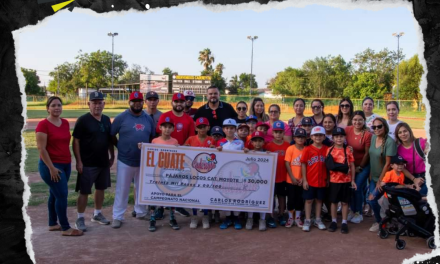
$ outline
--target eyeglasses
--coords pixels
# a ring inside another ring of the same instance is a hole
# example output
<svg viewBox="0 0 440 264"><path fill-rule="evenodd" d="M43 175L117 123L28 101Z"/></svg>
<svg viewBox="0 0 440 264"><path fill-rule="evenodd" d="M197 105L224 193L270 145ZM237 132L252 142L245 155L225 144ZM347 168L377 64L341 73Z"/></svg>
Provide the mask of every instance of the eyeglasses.
<svg viewBox="0 0 440 264"><path fill-rule="evenodd" d="M315 110L317 110L323 107L321 106L312 106L311 108Z"/></svg>
<svg viewBox="0 0 440 264"><path fill-rule="evenodd" d="M372 131L373 130L382 129L383 127L383 125L373 126L375 125L371 126Z"/></svg>
<svg viewBox="0 0 440 264"><path fill-rule="evenodd" d="M271 111L269 111L269 113L273 113L274 114L279 113L279 111L275 110Z"/></svg>
<svg viewBox="0 0 440 264"><path fill-rule="evenodd" d="M218 119L217 118L216 110L214 110L212 111L213 117L214 119Z"/></svg>
<svg viewBox="0 0 440 264"><path fill-rule="evenodd" d="M191 96L186 96L185 99L187 101L194 101L195 98Z"/></svg>
<svg viewBox="0 0 440 264"><path fill-rule="evenodd" d="M350 108L350 105L348 104L341 104L340 107L343 108Z"/></svg>
<svg viewBox="0 0 440 264"><path fill-rule="evenodd" d="M248 109L245 107L237 107L237 110L240 111L245 111Z"/></svg>
<svg viewBox="0 0 440 264"><path fill-rule="evenodd" d="M101 132L105 132L105 128L103 123L99 123L99 127Z"/></svg>

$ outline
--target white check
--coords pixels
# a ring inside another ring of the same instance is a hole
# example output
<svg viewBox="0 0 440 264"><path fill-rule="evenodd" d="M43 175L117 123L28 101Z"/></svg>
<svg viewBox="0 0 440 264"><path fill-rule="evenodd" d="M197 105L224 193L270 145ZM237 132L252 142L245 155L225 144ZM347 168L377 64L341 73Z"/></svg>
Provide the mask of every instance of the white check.
<svg viewBox="0 0 440 264"><path fill-rule="evenodd" d="M242 151L219 151L215 149L165 145L156 145L143 143L142 148L140 174L140 192L138 198L139 204L206 209L271 213L273 209L274 189L277 159L277 153L255 152L250 150L247 154Z"/></svg>

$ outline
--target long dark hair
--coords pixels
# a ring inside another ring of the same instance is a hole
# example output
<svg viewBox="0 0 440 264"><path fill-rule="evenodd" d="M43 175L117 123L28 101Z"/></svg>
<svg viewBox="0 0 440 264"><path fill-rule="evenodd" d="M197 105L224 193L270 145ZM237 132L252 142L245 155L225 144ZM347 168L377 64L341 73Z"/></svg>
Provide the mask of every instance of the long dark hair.
<svg viewBox="0 0 440 264"><path fill-rule="evenodd" d="M395 135L396 143L402 144L402 140L400 139L398 135L398 131L403 127L407 129L410 134L410 139L413 143L415 139L415 138L414 134L411 128L407 123L403 122L402 122L398 124L397 125L395 131Z"/></svg>
<svg viewBox="0 0 440 264"><path fill-rule="evenodd" d="M388 105L394 104L399 112L400 112L399 106L397 102L395 101L390 101L386 103L386 107L384 108L386 109Z"/></svg>
<svg viewBox="0 0 440 264"><path fill-rule="evenodd" d="M349 121L347 125L348 126L352 125L352 120L354 108L353 110L353 104L349 97L345 97L341 99L339 103L337 118L337 122L339 123L341 122L343 118L343 114L341 110L341 106L340 106L342 102L346 101L348 102L350 106L349 117Z"/></svg>
<svg viewBox="0 0 440 264"><path fill-rule="evenodd" d="M268 120L269 118L267 114L265 113L264 102L261 98L257 97L253 98L253 99L251 103L251 108L250 106L249 113L250 115L254 115L258 117L254 109L257 102L262 102L263 104L263 111L261 115L261 118L264 122Z"/></svg>
<svg viewBox="0 0 440 264"><path fill-rule="evenodd" d="M322 115L325 116L324 108L324 104L322 100L318 99L314 99L311 103L310 107L311 106L312 108L312 104L315 102L319 102L322 108ZM312 110L313 112L313 109Z"/></svg>
<svg viewBox="0 0 440 264"><path fill-rule="evenodd" d="M362 117L364 119L364 123L363 130L366 130L367 129L366 124L366 120L365 113L363 111L360 110L354 111L352 117L353 120L354 116L358 115Z"/></svg>
<svg viewBox="0 0 440 264"><path fill-rule="evenodd" d="M389 131L389 127L387 122L384 118L380 117L376 117L373 121L373 123L377 120L381 122L384 128L384 134L381 147L381 152L380 154L382 158L383 154L385 148L385 144L388 137Z"/></svg>

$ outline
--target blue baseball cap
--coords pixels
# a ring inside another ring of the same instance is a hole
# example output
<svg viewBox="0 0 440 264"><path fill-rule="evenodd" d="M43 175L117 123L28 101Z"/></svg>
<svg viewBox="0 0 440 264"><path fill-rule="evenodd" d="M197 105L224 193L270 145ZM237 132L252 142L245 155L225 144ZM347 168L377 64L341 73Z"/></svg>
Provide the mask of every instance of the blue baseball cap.
<svg viewBox="0 0 440 264"><path fill-rule="evenodd" d="M280 121L275 121L272 126L272 130L275 131L283 131L285 130L285 126L284 122Z"/></svg>
<svg viewBox="0 0 440 264"><path fill-rule="evenodd" d="M258 122L258 118L254 115L251 115L247 116L245 121L247 122L251 120L256 120L254 121Z"/></svg>
<svg viewBox="0 0 440 264"><path fill-rule="evenodd" d="M221 127L219 126L214 126L211 130L211 135L217 135L215 134L223 136L223 132Z"/></svg>

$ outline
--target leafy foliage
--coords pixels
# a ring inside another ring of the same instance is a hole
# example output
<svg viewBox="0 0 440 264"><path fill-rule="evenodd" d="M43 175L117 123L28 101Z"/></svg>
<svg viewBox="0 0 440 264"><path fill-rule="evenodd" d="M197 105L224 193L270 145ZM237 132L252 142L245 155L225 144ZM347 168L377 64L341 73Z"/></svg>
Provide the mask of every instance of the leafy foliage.
<svg viewBox="0 0 440 264"><path fill-rule="evenodd" d="M40 86L38 85L40 82L39 76L37 74L36 70L31 69L21 68L21 70L24 76L26 82L25 89L26 94L33 95L41 95L45 94L42 91Z"/></svg>

